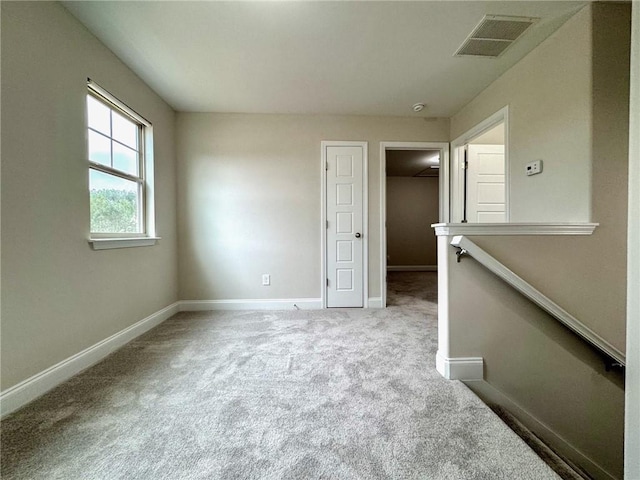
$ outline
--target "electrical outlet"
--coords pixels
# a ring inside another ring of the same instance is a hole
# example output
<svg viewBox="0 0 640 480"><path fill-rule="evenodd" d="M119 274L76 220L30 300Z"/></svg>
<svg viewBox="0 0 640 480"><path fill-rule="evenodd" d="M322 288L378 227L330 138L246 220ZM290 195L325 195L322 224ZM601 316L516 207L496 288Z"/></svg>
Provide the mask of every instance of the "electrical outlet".
<svg viewBox="0 0 640 480"><path fill-rule="evenodd" d="M542 160L536 160L536 161L526 164L526 172L527 176L529 176L537 174L542 173Z"/></svg>
<svg viewBox="0 0 640 480"><path fill-rule="evenodd" d="M262 285L265 286L269 286L270 284L270 274L263 274L262 277Z"/></svg>

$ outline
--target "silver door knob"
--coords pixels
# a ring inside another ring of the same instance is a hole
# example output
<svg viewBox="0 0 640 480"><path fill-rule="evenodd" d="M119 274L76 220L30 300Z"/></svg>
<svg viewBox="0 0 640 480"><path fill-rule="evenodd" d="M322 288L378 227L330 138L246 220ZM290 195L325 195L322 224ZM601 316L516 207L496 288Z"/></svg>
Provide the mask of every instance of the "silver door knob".
<svg viewBox="0 0 640 480"><path fill-rule="evenodd" d="M357 238L361 238L361 234L360 233L356 233L355 236Z"/></svg>

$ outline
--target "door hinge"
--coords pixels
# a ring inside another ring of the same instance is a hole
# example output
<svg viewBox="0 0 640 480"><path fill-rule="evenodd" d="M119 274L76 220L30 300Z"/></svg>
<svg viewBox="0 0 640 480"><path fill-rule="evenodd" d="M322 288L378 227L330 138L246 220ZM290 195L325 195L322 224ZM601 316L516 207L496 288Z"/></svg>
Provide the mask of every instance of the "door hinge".
<svg viewBox="0 0 640 480"><path fill-rule="evenodd" d="M329 162L327 162L329 161L325 162L325 170L328 171L329 169Z"/></svg>
<svg viewBox="0 0 640 480"><path fill-rule="evenodd" d="M329 222L327 219L326 223L326 227L328 230L329 226Z"/></svg>
<svg viewBox="0 0 640 480"><path fill-rule="evenodd" d="M326 282L326 286L329 287L329 280L327 277Z"/></svg>

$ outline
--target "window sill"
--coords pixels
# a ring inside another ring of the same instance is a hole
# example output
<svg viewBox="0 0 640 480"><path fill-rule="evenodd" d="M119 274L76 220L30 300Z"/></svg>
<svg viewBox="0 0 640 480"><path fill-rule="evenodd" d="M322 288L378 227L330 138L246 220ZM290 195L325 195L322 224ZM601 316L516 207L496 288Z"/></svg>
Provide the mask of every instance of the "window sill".
<svg viewBox="0 0 640 480"><path fill-rule="evenodd" d="M135 238L93 238L88 240L89 243L94 250L99 250L125 248L151 246L156 245L160 237L139 237Z"/></svg>

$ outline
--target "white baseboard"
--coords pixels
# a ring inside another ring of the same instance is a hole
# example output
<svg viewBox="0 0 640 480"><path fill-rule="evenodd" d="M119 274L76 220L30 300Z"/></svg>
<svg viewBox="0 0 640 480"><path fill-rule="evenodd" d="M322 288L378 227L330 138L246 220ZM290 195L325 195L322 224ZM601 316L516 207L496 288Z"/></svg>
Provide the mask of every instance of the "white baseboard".
<svg viewBox="0 0 640 480"><path fill-rule="evenodd" d="M433 271L437 271L437 265L411 265L405 266L402 265L398 266L387 266L387 272L418 272Z"/></svg>
<svg viewBox="0 0 640 480"><path fill-rule="evenodd" d="M546 442L557 452L587 472L593 478L614 480L617 478L611 474L580 451L574 447L561 436L544 423L539 420L509 397L485 381L471 381L465 382L470 389L486 403L500 406L510 413L528 429Z"/></svg>
<svg viewBox="0 0 640 480"><path fill-rule="evenodd" d="M455 357L451 358L445 357L438 350L436 357L436 370L445 378L451 380L461 380L472 381L483 380L483 357Z"/></svg>
<svg viewBox="0 0 640 480"><path fill-rule="evenodd" d="M380 297L369 297L367 307L370 308L383 308L382 302L382 298Z"/></svg>
<svg viewBox="0 0 640 480"><path fill-rule="evenodd" d="M75 375L95 364L116 350L152 328L158 325L180 311L223 310L279 310L306 309L322 309L322 298L303 298L302 299L218 300L178 301L113 335L0 393L0 418L4 417L44 394ZM369 308L382 308L382 302L380 297L369 298Z"/></svg>
<svg viewBox="0 0 640 480"><path fill-rule="evenodd" d="M303 298L301 299L244 299L222 300L183 300L178 302L180 311L196 311L219 310L281 310L304 309L322 309L322 299L318 298Z"/></svg>
<svg viewBox="0 0 640 480"><path fill-rule="evenodd" d="M84 350L41 372L0 393L0 416L3 417L34 400L53 388L103 359L111 353L142 334L161 323L179 311L178 302L176 302Z"/></svg>

